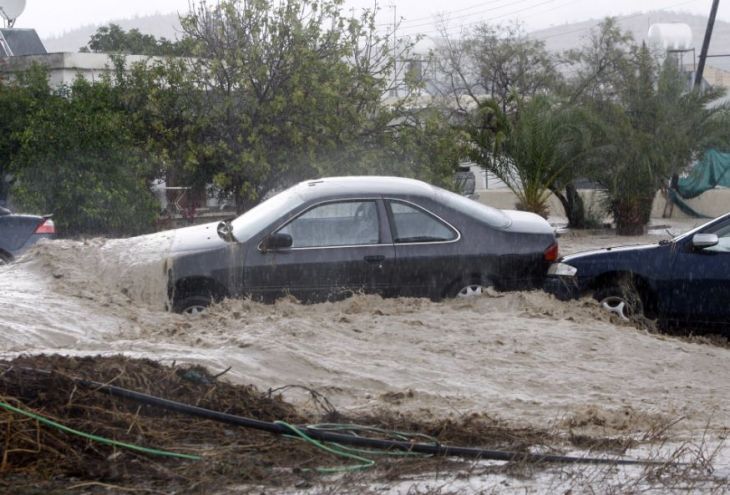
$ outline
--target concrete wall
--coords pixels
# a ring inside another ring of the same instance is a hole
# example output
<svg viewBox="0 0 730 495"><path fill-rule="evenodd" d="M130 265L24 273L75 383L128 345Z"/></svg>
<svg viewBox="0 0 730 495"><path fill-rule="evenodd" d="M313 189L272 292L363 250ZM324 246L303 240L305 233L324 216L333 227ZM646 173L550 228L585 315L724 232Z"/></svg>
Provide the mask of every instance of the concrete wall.
<svg viewBox="0 0 730 495"><path fill-rule="evenodd" d="M13 74L28 69L33 63L46 66L49 72L50 87L57 87L64 84L71 85L77 76L81 76L91 82L97 81L105 74L110 74L113 70L113 63L109 55L94 53L50 53L42 55L31 55L0 58L0 72L8 75L12 78ZM126 55L127 66L137 62L147 62L156 58L136 55Z"/></svg>
<svg viewBox="0 0 730 495"><path fill-rule="evenodd" d="M697 198L685 201L688 205L696 211L710 217L715 217L730 211L730 189L718 188L706 192ZM514 209L517 202L516 196L508 189L477 190L479 196L478 201L488 205L503 209ZM586 208L598 212L600 211L600 202L603 196L603 192L596 190L581 190L579 191L585 202ZM667 201L661 193L657 193L652 210L652 217L661 218ZM564 217L565 213L560 202L555 196L551 195L549 201L550 216ZM675 219L690 218L675 206L670 217Z"/></svg>

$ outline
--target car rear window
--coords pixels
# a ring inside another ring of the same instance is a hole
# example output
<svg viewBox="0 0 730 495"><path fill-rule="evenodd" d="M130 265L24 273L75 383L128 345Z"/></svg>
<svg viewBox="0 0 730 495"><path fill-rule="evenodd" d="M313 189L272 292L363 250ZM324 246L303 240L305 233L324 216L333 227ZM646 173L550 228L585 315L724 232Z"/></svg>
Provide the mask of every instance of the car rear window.
<svg viewBox="0 0 730 495"><path fill-rule="evenodd" d="M434 187L436 194L436 200L440 201L462 213L478 220L485 222L489 225L496 228L507 228L511 223L510 218L500 210L486 205L479 202L441 188Z"/></svg>
<svg viewBox="0 0 730 495"><path fill-rule="evenodd" d="M395 200L389 200L388 204L391 212L391 217L393 221L393 235L395 243L445 242L457 239L458 234L455 230L433 215L418 207Z"/></svg>

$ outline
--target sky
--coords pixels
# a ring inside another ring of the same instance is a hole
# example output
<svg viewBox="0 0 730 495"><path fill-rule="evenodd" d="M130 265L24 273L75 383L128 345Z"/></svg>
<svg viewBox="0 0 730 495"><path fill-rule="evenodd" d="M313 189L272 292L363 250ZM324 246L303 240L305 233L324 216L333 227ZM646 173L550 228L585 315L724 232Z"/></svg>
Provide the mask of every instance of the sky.
<svg viewBox="0 0 730 495"><path fill-rule="evenodd" d="M457 30L461 27L484 21L504 23L517 19L522 23L528 31L594 18L602 18L606 16L627 14L650 10L672 10L704 15L708 15L713 0L473 0L381 0L378 24L385 30L393 25L394 15L400 20L397 34L436 34L435 20L439 18L448 19L448 30ZM159 13L184 12L188 10L189 0L26 0L25 12L17 19L16 28L35 28L42 38L57 36L81 26L91 24L104 24L114 20ZM345 10L373 7L374 0L345 0ZM730 2L720 2L718 18L730 22ZM23 0L0 0L0 6L5 2L17 2Z"/></svg>

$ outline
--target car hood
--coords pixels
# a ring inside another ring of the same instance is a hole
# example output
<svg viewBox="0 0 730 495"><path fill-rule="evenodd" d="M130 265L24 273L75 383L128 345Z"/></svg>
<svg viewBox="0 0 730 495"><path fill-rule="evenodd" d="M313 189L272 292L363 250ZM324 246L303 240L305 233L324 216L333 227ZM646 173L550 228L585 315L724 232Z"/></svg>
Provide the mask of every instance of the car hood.
<svg viewBox="0 0 730 495"><path fill-rule="evenodd" d="M228 244L217 234L217 228L219 221L205 224L191 226L174 230L174 236L171 248L172 253L208 250L219 248Z"/></svg>
<svg viewBox="0 0 730 495"><path fill-rule="evenodd" d="M658 244L652 244L632 245L611 247L579 252L562 257L560 261L566 263L570 263L571 261L580 260L591 258L599 258L608 260L615 257L618 257L633 253L642 253L648 250L661 248L662 247Z"/></svg>
<svg viewBox="0 0 730 495"><path fill-rule="evenodd" d="M542 234L554 234L554 229L545 219L536 214L528 212L513 210L501 210L510 219L510 224L504 230L511 232Z"/></svg>

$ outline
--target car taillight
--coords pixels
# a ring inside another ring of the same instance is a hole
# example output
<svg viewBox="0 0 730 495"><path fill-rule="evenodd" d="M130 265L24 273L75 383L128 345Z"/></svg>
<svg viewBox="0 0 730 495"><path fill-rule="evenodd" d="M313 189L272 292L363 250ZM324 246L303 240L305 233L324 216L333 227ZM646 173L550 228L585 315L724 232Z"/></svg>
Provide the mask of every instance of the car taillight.
<svg viewBox="0 0 730 495"><path fill-rule="evenodd" d="M559 256L559 247L557 242L552 243L544 252L544 260L549 262L553 262L557 260Z"/></svg>
<svg viewBox="0 0 730 495"><path fill-rule="evenodd" d="M54 222L50 219L45 219L42 223L38 225L34 232L36 234L56 234Z"/></svg>

